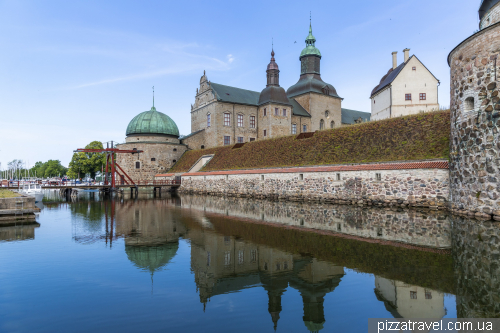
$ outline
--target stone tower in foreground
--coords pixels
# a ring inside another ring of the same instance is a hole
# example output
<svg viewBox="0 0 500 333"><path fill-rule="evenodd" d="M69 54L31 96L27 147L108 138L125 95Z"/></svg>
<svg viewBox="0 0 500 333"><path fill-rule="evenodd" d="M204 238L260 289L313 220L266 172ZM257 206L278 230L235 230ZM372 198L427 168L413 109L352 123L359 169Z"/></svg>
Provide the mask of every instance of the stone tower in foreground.
<svg viewBox="0 0 500 333"><path fill-rule="evenodd" d="M483 0L479 8L480 24L480 30L460 43L448 56L448 61L451 71L450 87L451 91L451 119L450 186L451 194L450 199L453 210L467 211L471 215L488 215L500 220L500 141L499 137L500 121L500 98L499 94L500 60L498 56L500 52L500 0Z"/></svg>

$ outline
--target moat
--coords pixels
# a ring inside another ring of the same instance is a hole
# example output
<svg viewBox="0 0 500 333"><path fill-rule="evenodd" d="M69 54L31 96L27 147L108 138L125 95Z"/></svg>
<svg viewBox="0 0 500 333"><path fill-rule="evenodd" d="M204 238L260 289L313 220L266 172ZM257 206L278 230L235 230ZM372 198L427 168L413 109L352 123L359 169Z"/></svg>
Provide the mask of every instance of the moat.
<svg viewBox="0 0 500 333"><path fill-rule="evenodd" d="M0 332L107 332L111 331L134 332L199 332L366 332L368 318L409 318L500 317L500 274L499 258L500 223L457 217L442 211L369 208L323 204L284 202L192 195L154 197L153 193L139 192L138 197L101 198L98 193L88 193L68 201L47 190L41 213L34 224L0 228Z"/></svg>

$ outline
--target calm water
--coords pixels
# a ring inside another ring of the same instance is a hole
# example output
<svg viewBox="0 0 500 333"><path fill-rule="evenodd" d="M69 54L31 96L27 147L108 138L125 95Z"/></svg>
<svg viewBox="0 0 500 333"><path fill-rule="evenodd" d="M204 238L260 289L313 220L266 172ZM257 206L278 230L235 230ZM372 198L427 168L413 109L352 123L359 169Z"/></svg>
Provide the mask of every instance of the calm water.
<svg viewBox="0 0 500 333"><path fill-rule="evenodd" d="M0 228L0 332L138 332L275 332L335 332L366 332L368 318L378 317L431 318L456 317L500 317L498 248L500 229L499 225L451 217L442 212L397 211L328 205L274 202L244 199L192 196L154 198L151 193L140 193L138 198L100 199L97 193L83 195L69 203L50 191L35 225Z"/></svg>

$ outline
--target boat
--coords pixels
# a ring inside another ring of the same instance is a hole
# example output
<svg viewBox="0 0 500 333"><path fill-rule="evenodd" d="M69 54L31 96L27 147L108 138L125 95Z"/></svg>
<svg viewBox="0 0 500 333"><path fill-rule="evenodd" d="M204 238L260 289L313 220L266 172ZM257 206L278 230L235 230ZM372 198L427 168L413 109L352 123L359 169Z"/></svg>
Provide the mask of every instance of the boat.
<svg viewBox="0 0 500 333"><path fill-rule="evenodd" d="M26 195L35 197L35 203L39 202L43 202L42 201L44 195L43 190L40 184L32 183L25 183L19 191L21 193Z"/></svg>

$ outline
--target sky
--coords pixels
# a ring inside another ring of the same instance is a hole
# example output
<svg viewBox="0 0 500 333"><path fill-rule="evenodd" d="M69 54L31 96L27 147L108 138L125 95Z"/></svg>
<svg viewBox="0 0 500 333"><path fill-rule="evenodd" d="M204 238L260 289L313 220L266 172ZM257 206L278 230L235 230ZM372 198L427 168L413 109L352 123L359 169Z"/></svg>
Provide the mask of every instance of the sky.
<svg viewBox="0 0 500 333"><path fill-rule="evenodd" d="M446 57L452 49L478 29L478 14L479 0L453 0L261 1L192 1L66 0L0 0L0 169L6 169L9 161L21 159L32 165L36 162L57 159L67 166L75 149L83 147L94 140L124 142L126 128L132 117L152 107L152 87L155 86L155 108L173 118L183 135L190 134L190 110L204 69L210 81L260 92L266 85L266 67L269 62L272 42L280 70L280 85L286 89L297 82L300 72L299 56L308 34L310 13L317 48L322 52L321 71L322 79L334 86L343 100L341 107L370 112L370 92L392 66L392 51L398 51L398 63L403 61L403 49L409 48L440 81L438 102L445 107L449 106L449 69Z"/></svg>

